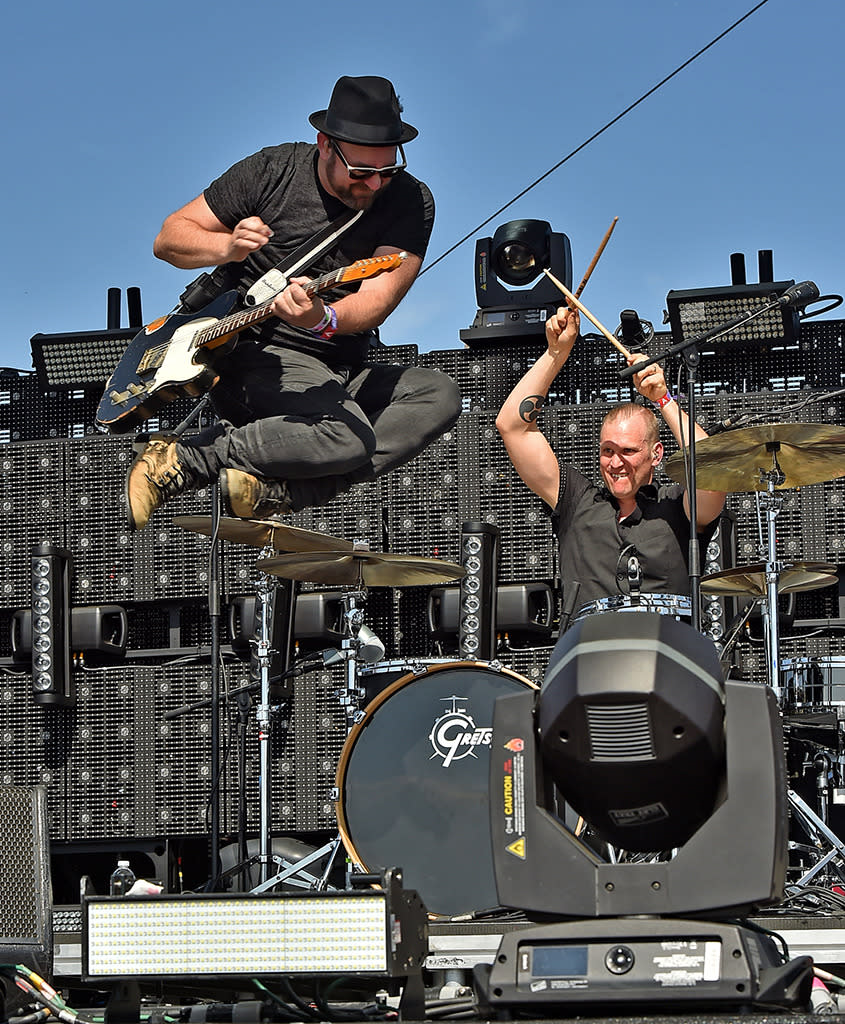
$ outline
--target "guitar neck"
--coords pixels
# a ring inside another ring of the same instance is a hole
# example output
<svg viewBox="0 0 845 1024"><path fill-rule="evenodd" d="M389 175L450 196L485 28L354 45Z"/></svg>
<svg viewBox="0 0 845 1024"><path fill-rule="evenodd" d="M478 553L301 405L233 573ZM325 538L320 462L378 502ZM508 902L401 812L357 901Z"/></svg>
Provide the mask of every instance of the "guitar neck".
<svg viewBox="0 0 845 1024"><path fill-rule="evenodd" d="M238 333L250 326L260 323L274 315L271 308L276 296L254 307L227 316L198 332L194 340L195 347L211 347L215 341L221 341ZM344 267L314 279L304 286L304 290L309 296L327 290L344 279L348 272L349 267Z"/></svg>

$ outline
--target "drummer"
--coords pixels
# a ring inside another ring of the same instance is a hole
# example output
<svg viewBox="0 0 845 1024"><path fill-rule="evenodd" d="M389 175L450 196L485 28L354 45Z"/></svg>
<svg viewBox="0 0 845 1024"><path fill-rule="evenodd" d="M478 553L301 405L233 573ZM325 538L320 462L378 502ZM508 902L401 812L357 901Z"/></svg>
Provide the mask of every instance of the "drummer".
<svg viewBox="0 0 845 1024"><path fill-rule="evenodd" d="M688 496L682 484L655 485L653 475L663 456L657 415L649 408L633 402L614 406L601 423L599 462L603 486L595 486L574 465L560 464L537 421L550 387L567 360L579 335L579 311L561 308L545 324L547 348L512 391L501 408L496 423L513 464L525 484L552 508L552 522L559 544L565 620L580 607L600 599L639 592L689 596L688 555L690 529ZM658 411L680 445L682 431L688 439L689 419L668 391L662 368L654 363L632 377L638 392ZM701 546L708 544L725 501L725 492L697 490L697 524ZM696 424L696 440L708 435ZM632 354L628 365L647 357Z"/></svg>

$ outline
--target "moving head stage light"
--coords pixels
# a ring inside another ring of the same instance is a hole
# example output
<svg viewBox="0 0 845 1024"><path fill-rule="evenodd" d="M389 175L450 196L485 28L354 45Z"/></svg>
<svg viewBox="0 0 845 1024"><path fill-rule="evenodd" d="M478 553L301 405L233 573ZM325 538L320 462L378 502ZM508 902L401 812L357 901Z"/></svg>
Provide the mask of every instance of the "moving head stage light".
<svg viewBox="0 0 845 1024"><path fill-rule="evenodd" d="M566 800L607 841L628 851L666 850L682 844L711 815L724 768L723 685L716 647L696 631L666 615L626 615L592 615L565 634L550 659L535 720L542 760Z"/></svg>
<svg viewBox="0 0 845 1024"><path fill-rule="evenodd" d="M476 244L475 261L477 312L471 328L460 331L461 340L469 345L499 341L508 341L518 337L536 337L544 335L546 318L561 304L561 295L556 285L542 273L547 268L569 288L572 284L572 259L570 242L565 234L553 232L549 222L528 219L510 221L498 228L492 237L479 239Z"/></svg>
<svg viewBox="0 0 845 1024"><path fill-rule="evenodd" d="M493 1014L519 1008L543 1013L615 1004L699 1006L797 1005L809 999L812 965L807 957L785 965L773 942L732 919L781 899L787 860L786 782L777 705L770 687L722 680L716 651L711 640L672 616L643 612L635 614L607 613L586 617L561 636L540 691L504 696L496 700L490 761L491 829L496 885L500 904L555 923L505 934L492 966L476 969L478 999ZM583 818L570 830L573 810Z"/></svg>

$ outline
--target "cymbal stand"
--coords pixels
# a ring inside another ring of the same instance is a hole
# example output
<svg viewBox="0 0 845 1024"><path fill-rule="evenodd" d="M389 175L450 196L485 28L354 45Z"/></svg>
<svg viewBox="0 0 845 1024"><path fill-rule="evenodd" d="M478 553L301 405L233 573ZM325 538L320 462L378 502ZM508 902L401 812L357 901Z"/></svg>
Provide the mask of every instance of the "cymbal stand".
<svg viewBox="0 0 845 1024"><path fill-rule="evenodd" d="M259 629L256 636L256 659L259 670L259 698L256 710L256 719L258 727L259 755L259 868L261 883L269 879L271 850L271 762L272 710L270 702L271 632L271 604L273 589L270 575L261 572L257 586L257 594L259 605Z"/></svg>
<svg viewBox="0 0 845 1024"><path fill-rule="evenodd" d="M767 649L767 675L769 683L780 705L783 692L780 683L779 632L778 613L778 581L784 565L776 559L776 520L783 504L783 496L774 489L787 478L778 464L777 453L780 447L779 442L771 442L766 446L772 455L772 468L768 472L760 470L760 480L768 485L765 494L760 501L760 508L766 514L767 529L766 552L766 599L761 605Z"/></svg>
<svg viewBox="0 0 845 1024"><path fill-rule="evenodd" d="M783 495L775 490L786 478L778 463L779 442L773 441L766 445L772 456L772 468L767 472L760 470L760 479L768 486L760 501L760 508L765 513L767 526L766 577L767 591L765 601L761 603L767 647L767 676L778 702L782 706L782 688L780 682L778 602L778 582L784 564L776 559L776 520L783 503ZM787 795L789 805L794 815L813 843L813 852L822 853L826 845L830 847L798 881L799 886L806 884L830 863L844 881L845 876L835 861L845 864L845 846L822 818L791 788ZM826 808L820 808L822 815L826 818Z"/></svg>
<svg viewBox="0 0 845 1024"><path fill-rule="evenodd" d="M322 847L298 861L292 862L270 853L270 824L268 816L266 829L262 828L262 840L266 835L267 848L266 859L262 856L262 870L261 883L250 891L258 893L266 891L284 882L290 885L322 891L333 888L327 882L342 844L341 835L337 834ZM362 659L359 654L369 641L376 640L375 634L364 625L362 604L366 602L366 592L362 590L345 593L342 598L344 609L343 622L346 635L341 644L340 654L346 663L345 689L340 696L340 701L346 710L347 736L353 724L361 719L364 713L359 706L364 691L358 685L358 660L379 660L367 655ZM319 877L306 869L328 856L325 868ZM265 871L271 861L282 869L270 878ZM265 767L262 761L262 778Z"/></svg>

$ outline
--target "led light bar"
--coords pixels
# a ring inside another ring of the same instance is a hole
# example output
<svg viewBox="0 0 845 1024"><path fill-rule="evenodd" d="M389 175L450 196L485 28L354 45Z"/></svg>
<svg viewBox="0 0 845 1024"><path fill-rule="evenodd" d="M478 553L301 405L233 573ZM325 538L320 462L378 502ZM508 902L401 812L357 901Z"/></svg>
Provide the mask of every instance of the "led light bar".
<svg viewBox="0 0 845 1024"><path fill-rule="evenodd" d="M336 893L223 894L129 897L85 897L84 904L82 975L88 979L189 975L344 974L405 975L419 970L427 951L426 913L417 894L392 887L390 891L371 890Z"/></svg>
<svg viewBox="0 0 845 1024"><path fill-rule="evenodd" d="M737 317L764 307L773 296L779 296L795 282L789 281L737 285L700 289L668 291L667 306L673 343L687 340ZM789 307L776 307L727 332L715 342L703 343L707 351L717 346L730 349L768 345L793 345L797 343L799 323L796 311Z"/></svg>
<svg viewBox="0 0 845 1024"><path fill-rule="evenodd" d="M129 343L138 332L138 328L53 334L35 334L30 341L33 365L36 371L39 384L42 388L70 388L103 387L124 353Z"/></svg>

